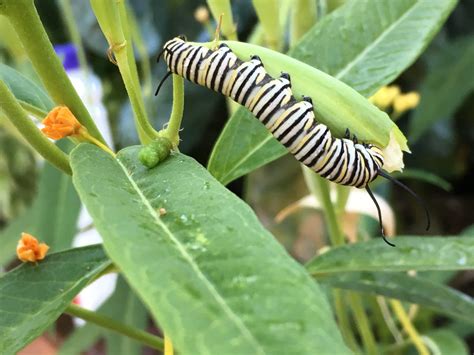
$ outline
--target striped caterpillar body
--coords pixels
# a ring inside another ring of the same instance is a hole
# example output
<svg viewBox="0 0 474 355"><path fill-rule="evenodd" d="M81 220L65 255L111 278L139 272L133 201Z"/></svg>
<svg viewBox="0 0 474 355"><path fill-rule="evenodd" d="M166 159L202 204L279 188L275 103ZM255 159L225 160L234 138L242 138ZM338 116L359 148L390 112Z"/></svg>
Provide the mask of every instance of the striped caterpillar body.
<svg viewBox="0 0 474 355"><path fill-rule="evenodd" d="M272 78L265 70L262 62L257 56L253 56L250 61L244 62L235 55L228 46L222 44L215 50L185 42L182 38L177 37L164 44L164 58L170 72L181 76L195 83L221 93L249 109L272 134L281 143L291 152L296 159L310 168L324 178L339 184L363 188L376 178L383 165L384 160L381 149L371 144L362 144L351 138L333 138L327 126L316 121L311 98L305 97L299 101L293 96L289 74L284 73L278 78Z"/></svg>
<svg viewBox="0 0 474 355"><path fill-rule="evenodd" d="M356 138L351 139L348 130L345 138L336 138L332 136L327 126L316 121L312 99L307 96L298 101L292 94L290 76L283 72L279 78L273 78L265 71L262 61L256 55L246 62L239 59L226 44L221 44L214 50L194 44L187 43L183 38L177 37L165 43L162 53L167 64L169 71L158 87L156 95L162 84L170 74L174 73L200 85L221 93L249 109L272 134L280 142L291 152L296 159L324 178L339 184L366 189L377 209L382 237L388 245L395 246L386 239L383 231L381 210L368 184L380 176L386 178L408 191L424 207L427 219L427 231L430 225L430 217L425 204L412 190L382 170L384 159L381 149L371 144L357 142Z"/></svg>

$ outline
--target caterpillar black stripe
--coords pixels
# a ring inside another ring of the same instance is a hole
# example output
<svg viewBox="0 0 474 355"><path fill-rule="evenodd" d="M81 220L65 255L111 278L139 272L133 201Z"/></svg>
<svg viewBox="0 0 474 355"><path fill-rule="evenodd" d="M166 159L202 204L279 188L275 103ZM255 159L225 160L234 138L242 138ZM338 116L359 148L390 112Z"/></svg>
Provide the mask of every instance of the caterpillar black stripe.
<svg viewBox="0 0 474 355"><path fill-rule="evenodd" d="M381 149L375 145L364 143L358 143L354 136L351 140L349 133L345 138L334 138L327 126L316 121L312 99L307 96L298 101L292 94L290 76L284 72L279 78L272 78L265 70L260 57L252 56L250 61L245 62L239 59L226 44L221 44L214 51L203 46L187 43L182 37L177 37L165 43L162 51L170 73L179 75L195 83L221 93L248 108L273 135L281 143L291 152L296 159L313 170L321 176L336 183L359 188L366 188L376 205L381 219L380 210L368 186L378 175L395 180L381 170L384 160Z"/></svg>

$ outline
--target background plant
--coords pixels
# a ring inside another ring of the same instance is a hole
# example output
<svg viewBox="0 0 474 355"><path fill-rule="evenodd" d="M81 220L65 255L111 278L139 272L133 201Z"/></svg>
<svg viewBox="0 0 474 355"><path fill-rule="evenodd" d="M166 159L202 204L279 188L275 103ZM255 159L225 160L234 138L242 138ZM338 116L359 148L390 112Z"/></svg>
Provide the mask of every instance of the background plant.
<svg viewBox="0 0 474 355"><path fill-rule="evenodd" d="M469 271L474 263L470 208L472 189L468 183L472 170L472 83L470 65L474 55L471 23L467 19L473 10L467 2L418 0L394 1L283 1L277 9L270 1L233 2L233 17L223 16L222 35L282 51L341 80L367 98L395 80L403 92L418 90L422 100L413 111L398 112L395 103L382 108L394 119L408 138L413 155L405 161L407 168L403 174L428 202L435 223L430 237L421 237L422 216L407 198L393 194L390 186L380 183L377 193L391 200L396 217L396 248L387 248L378 238L377 221L363 215L363 202L351 206L351 190L334 186L305 172L306 181L297 163L286 157L260 168L286 153L244 109L229 105L231 116L228 121L223 98L195 85L185 85L186 101L179 150L206 163L213 179L196 161L178 153L149 172L137 162L138 147L127 147L163 134L176 140L180 122L183 92L178 77L154 99L151 88L152 77L162 77L165 65L148 66L164 41L184 31L191 40L210 41L209 20L194 21L193 13L198 3L188 1L157 6L154 2L74 2L37 2L38 10L52 43L83 40L86 59L104 80L107 104L119 149L118 160L90 145L81 145L67 155L75 142L59 142L59 149L40 136L26 114L41 119L54 105L67 104L85 126L100 140L92 119L65 79L59 60L47 60L52 52L30 0L0 1L4 37L0 73L2 84L2 164L7 174L2 174L2 223L0 261L7 271L0 279L0 349L5 353L16 352L44 332L63 353L77 353L93 347L100 337L105 339L107 353L139 353L143 344L160 350L163 342L148 331L164 330L180 353L224 353L229 351L251 353L331 353L338 351L385 353L467 353L472 326L472 284ZM87 283L118 267L121 275L114 295L95 314L69 304L73 298ZM12 270L15 246L21 231L28 231L49 244L54 253L37 266L23 265ZM104 246L69 249L75 233L81 201L86 204L104 241ZM53 326L63 311L89 320L86 326L68 334L65 342ZM320 212L299 211L278 225L273 219L278 211L307 194L309 189L315 196L293 206L317 208ZM40 152L53 164L72 174L74 179L46 163L40 170L32 162ZM207 2L215 17L231 8L227 1ZM306 264L306 272L283 251L263 225L268 228L296 259ZM226 184L255 208L259 221L245 205L221 185ZM171 118L172 126L164 131L159 129ZM107 48L119 67L107 60ZM166 214L157 218L158 209L165 208ZM307 334L296 325L305 324ZM448 23L437 33L451 12Z"/></svg>

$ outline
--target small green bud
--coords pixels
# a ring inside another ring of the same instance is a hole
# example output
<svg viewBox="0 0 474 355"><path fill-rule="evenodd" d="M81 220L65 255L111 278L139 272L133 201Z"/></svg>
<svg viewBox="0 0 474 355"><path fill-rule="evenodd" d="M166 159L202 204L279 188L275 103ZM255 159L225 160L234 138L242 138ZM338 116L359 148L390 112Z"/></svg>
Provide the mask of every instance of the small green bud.
<svg viewBox="0 0 474 355"><path fill-rule="evenodd" d="M159 137L149 144L151 145L158 154L160 161L162 161L166 159L169 155L172 148L172 144L170 140L167 138L163 137Z"/></svg>
<svg viewBox="0 0 474 355"><path fill-rule="evenodd" d="M164 137L158 137L152 142L141 149L138 156L141 163L150 169L155 167L159 162L165 160L169 156L172 146L170 140Z"/></svg>
<svg viewBox="0 0 474 355"><path fill-rule="evenodd" d="M139 152L139 156L138 154L139 159L142 164L150 169L154 167L159 163L160 159L158 153L151 145L146 145L148 146L144 146Z"/></svg>

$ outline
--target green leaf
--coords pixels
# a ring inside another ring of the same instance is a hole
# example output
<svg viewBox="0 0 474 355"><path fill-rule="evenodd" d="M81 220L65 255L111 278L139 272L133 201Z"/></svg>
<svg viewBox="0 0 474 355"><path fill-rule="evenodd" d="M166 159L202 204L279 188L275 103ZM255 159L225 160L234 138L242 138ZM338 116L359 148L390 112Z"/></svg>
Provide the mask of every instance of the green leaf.
<svg viewBox="0 0 474 355"><path fill-rule="evenodd" d="M345 273L363 271L387 271L430 270L461 270L474 268L474 237L398 237L393 240L397 248L390 248L379 239L334 248L308 262L306 266L309 272L314 275L333 273Z"/></svg>
<svg viewBox="0 0 474 355"><path fill-rule="evenodd" d="M180 154L173 155L153 169L147 169L139 163L137 157L140 147L131 147L120 152L116 159L95 146L83 143L73 150L71 157L74 183L104 241L104 246L108 254L122 271L128 282L148 307L156 320L173 341L181 354L209 353L290 353L307 354L335 352L346 353L346 349L321 291L300 265L296 263L261 225L249 207L215 180L207 171L192 159Z"/></svg>
<svg viewBox="0 0 474 355"><path fill-rule="evenodd" d="M53 252L66 249L71 247L72 240L77 231L76 224L80 209L81 204L78 196L73 187L71 177L63 173L45 161L43 166L39 182L38 193L30 208L9 224L5 229L0 232L0 240L2 243L2 248L0 248L0 265L3 265L13 259L15 255L15 248L16 244L20 238L22 232L27 232L48 244ZM66 148L68 142L59 142L60 148Z"/></svg>
<svg viewBox="0 0 474 355"><path fill-rule="evenodd" d="M367 98L379 88L391 82L416 59L436 33L456 3L456 0L402 0L398 1L354 0L324 18L296 45L289 55L323 71L347 84ZM286 151L246 109L241 108L232 116L215 145L208 165L211 173L221 182L227 183L263 165L284 155ZM236 127L244 126L247 132L251 132L255 139L242 145L238 144L228 147L230 141L240 141L242 137ZM351 129L352 120L348 120L346 126L362 140L375 137L365 137L356 129ZM342 136L340 126L336 132L330 122L326 122L336 136ZM318 111L319 94L312 98ZM350 38L351 46L345 45ZM278 70L286 71L285 67ZM400 133L396 134L400 140Z"/></svg>
<svg viewBox="0 0 474 355"><path fill-rule="evenodd" d="M445 354L456 355L469 355L470 353L466 344L462 338L453 332L448 330L434 330L427 333L425 337L428 337L434 344L435 348L433 352L434 355L441 355Z"/></svg>
<svg viewBox="0 0 474 355"><path fill-rule="evenodd" d="M73 186L71 177L60 171L49 164L45 164L41 176L38 191L38 195L33 207L35 211L33 230L35 236L44 241L50 246L53 251L63 250L71 247L73 238L77 232L77 221L79 214L81 205L79 197ZM68 141L58 142L58 145L62 148L69 147Z"/></svg>
<svg viewBox="0 0 474 355"><path fill-rule="evenodd" d="M93 246L89 247L74 249L50 255L36 265L31 263L24 264L0 277L0 339L0 353L5 354L15 353L41 334L45 329L55 321L77 293L90 281L111 264L100 246Z"/></svg>
<svg viewBox="0 0 474 355"><path fill-rule="evenodd" d="M254 117L245 109L239 109L232 117L226 125L214 147L209 160L208 167L209 172L218 180L225 185L237 178L244 175L260 166L264 165L288 153L286 148L275 140L269 133L264 126L259 124L255 125L256 121Z"/></svg>
<svg viewBox="0 0 474 355"><path fill-rule="evenodd" d="M40 86L12 68L0 63L0 80L4 81L15 97L19 100L45 111L49 111L54 107L54 103Z"/></svg>
<svg viewBox="0 0 474 355"><path fill-rule="evenodd" d="M404 169L402 173L396 172L391 174L393 177L399 179L413 179L429 183L442 189L449 192L452 188L452 184L437 175L424 170L411 168L406 168L408 169Z"/></svg>
<svg viewBox="0 0 474 355"><path fill-rule="evenodd" d="M441 51L432 59L437 63L430 70L428 75L422 85L420 90L421 100L411 119L409 129L409 135L411 140L416 140L439 120L451 118L457 108L461 105L464 100L474 89L474 72L472 69L472 63L474 63L474 36L467 36L469 37L460 38L448 45L443 47Z"/></svg>
<svg viewBox="0 0 474 355"><path fill-rule="evenodd" d="M121 323L140 329L144 330L146 326L147 315L146 310L137 296L133 292L123 278L119 276L116 286L115 291L103 312L104 314L109 316ZM108 354L116 354L141 355L143 344L125 336L109 330L106 334L106 346Z"/></svg>
<svg viewBox="0 0 474 355"><path fill-rule="evenodd" d="M350 273L344 273L330 274L326 277L316 278L321 282L333 287L381 295L417 304L434 310L437 312L474 324L474 320L471 315L474 314L474 300L470 297L449 287L417 277L411 277L404 273L372 272L354 272Z"/></svg>
<svg viewBox="0 0 474 355"><path fill-rule="evenodd" d="M9 223L7 227L0 232L0 242L2 247L0 249L0 265L5 265L9 262L15 257L16 251L16 246L21 236L22 232L33 230L32 225L33 225L32 221L35 215L35 209L31 207L25 211L18 217Z"/></svg>

